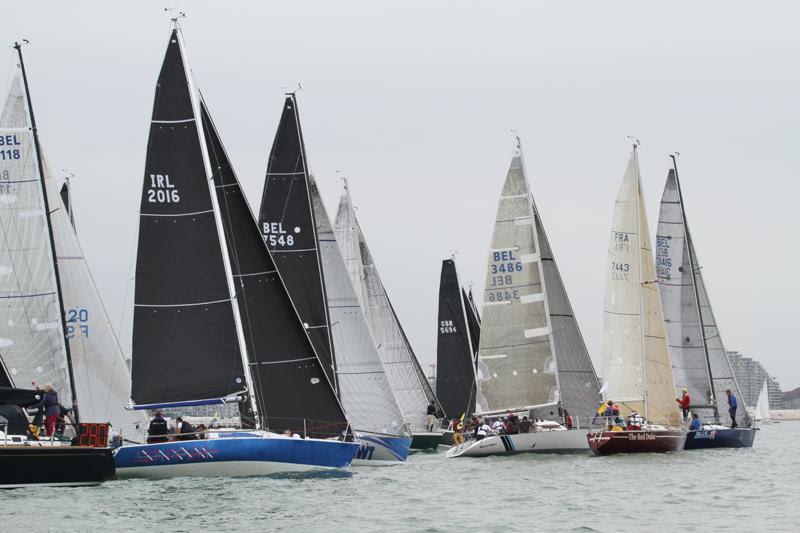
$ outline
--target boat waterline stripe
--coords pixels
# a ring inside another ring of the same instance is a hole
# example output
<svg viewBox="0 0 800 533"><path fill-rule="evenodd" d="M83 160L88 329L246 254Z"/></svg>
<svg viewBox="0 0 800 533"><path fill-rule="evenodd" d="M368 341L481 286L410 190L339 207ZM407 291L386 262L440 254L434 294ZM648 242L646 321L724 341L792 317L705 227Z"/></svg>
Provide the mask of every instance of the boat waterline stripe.
<svg viewBox="0 0 800 533"><path fill-rule="evenodd" d="M140 216L157 217L172 217L189 216L202 214L213 213L213 209L202 211L185 213L163 214L158 214L140 213Z"/></svg>
<svg viewBox="0 0 800 533"><path fill-rule="evenodd" d="M194 116L193 118L176 120L151 120L151 123L158 124L175 124L192 122L196 121L195 120Z"/></svg>
<svg viewBox="0 0 800 533"><path fill-rule="evenodd" d="M211 301L191 303L179 304L135 304L135 307L147 307L162 308L185 307L200 306L205 305L209 305L221 303L228 303L232 301L232 299L226 299Z"/></svg>

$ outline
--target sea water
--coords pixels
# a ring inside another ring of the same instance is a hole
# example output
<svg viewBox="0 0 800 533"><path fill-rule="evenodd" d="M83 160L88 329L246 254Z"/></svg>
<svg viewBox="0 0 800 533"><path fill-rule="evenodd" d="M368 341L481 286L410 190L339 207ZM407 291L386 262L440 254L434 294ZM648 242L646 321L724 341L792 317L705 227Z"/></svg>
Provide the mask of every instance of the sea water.
<svg viewBox="0 0 800 533"><path fill-rule="evenodd" d="M179 478L159 481L141 480L113 481L91 488L39 488L0 491L0 532L61 531L307 531L604 531L800 531L800 421L763 425L752 449L697 450L672 453L595 457L591 455L554 455L447 459L443 453L414 453L406 464L388 467L356 467L349 474L284 476L273 478Z"/></svg>

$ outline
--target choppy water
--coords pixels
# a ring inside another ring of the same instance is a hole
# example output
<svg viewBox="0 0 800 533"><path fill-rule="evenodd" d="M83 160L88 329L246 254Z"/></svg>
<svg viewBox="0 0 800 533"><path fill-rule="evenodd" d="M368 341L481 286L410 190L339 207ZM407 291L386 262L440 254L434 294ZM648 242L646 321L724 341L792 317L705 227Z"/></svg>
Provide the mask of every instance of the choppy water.
<svg viewBox="0 0 800 533"><path fill-rule="evenodd" d="M327 531L476 531L495 530L516 531L546 530L571 531L800 531L800 421L763 426L751 450L702 450L661 455L596 457L590 456L534 456L446 459L442 453L418 453L402 466L355 468L351 475L304 477L227 479L223 478L183 478L159 481L136 480L114 481L98 487L0 491L0 531L173 531L254 531L277 530Z"/></svg>

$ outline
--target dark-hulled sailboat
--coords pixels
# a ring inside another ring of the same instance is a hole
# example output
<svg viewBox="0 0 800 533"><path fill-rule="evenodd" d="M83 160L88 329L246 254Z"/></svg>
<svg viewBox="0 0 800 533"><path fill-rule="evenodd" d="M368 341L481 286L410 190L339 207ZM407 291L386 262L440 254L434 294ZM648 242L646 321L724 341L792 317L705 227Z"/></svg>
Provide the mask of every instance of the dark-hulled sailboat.
<svg viewBox="0 0 800 533"><path fill-rule="evenodd" d="M335 237L333 228L315 183L309 172L295 94L287 94L269 158L259 218L260 229L297 307L298 313L318 352L325 354L326 366L361 446L355 464L384 464L404 461L409 453L411 437L390 387L384 366L379 355Z"/></svg>
<svg viewBox="0 0 800 533"><path fill-rule="evenodd" d="M746 409L737 410L736 420L732 422L731 427L721 425L721 415L728 413L726 390L730 390L738 399L742 397L720 335L707 292L705 283L688 226L675 156L672 156L673 167L669 172L662 198L657 235L656 268L677 388L686 387L693 401L689 408L699 415L703 425L699 430L688 431L684 449L731 447L751 447L756 433L752 420Z"/></svg>
<svg viewBox="0 0 800 533"><path fill-rule="evenodd" d="M91 290L80 270L71 265L64 269L60 259L82 260L82 257L64 258L62 252L69 243L56 241L57 236L67 238L66 234L58 233L54 219L64 214L55 184L50 177L40 144L20 45L16 43L17 67L0 120L0 235L0 298L4 302L0 316L0 488L34 485L65 486L96 485L114 476L114 464L111 450L107 446L107 411L102 411L92 399L93 394L113 393L118 382L108 375L105 382L81 379L103 365L104 357L114 358L114 353L101 354L79 351L77 361L71 349L73 342L82 343L83 332L94 332L94 306L71 307L85 294L76 295L75 289ZM56 428L48 438L32 434L23 408L35 405L42 397L43 392L12 388L35 381L43 385L50 383L59 394L60 404L72 407L76 424L74 438L68 436L69 431ZM103 424L81 424L87 417L103 416ZM78 410L78 398L85 400L86 410ZM94 439L88 439L88 431L93 431ZM124 365L117 377L124 376ZM101 324L98 333L103 336Z"/></svg>
<svg viewBox="0 0 800 533"><path fill-rule="evenodd" d="M678 409L674 397L675 389L663 318L653 255L643 198L636 143L633 148L616 201L609 242L604 309L603 342L604 379L606 383L606 399L619 406L620 417L628 417L629 423L609 417L601 418L604 428L588 434L589 445L597 455L622 453L659 452L675 451L682 448L685 435L678 427Z"/></svg>
<svg viewBox="0 0 800 533"><path fill-rule="evenodd" d="M239 401L242 423L253 430L209 432L206 438L123 446L115 454L118 475L162 478L183 475L252 475L349 467L358 445L335 439L348 434L347 422L329 379L301 323L264 242L204 102L195 88L184 58L182 32L175 23L157 85L146 160L141 206L133 333L132 404L135 409L154 409ZM286 429L294 438L278 434Z"/></svg>

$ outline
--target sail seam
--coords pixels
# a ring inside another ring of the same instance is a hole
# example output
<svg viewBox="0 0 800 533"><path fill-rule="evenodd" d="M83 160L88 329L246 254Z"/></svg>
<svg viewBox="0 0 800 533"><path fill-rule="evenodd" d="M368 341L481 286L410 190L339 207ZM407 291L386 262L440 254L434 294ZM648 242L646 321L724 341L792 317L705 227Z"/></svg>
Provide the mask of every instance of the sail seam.
<svg viewBox="0 0 800 533"><path fill-rule="evenodd" d="M193 117L188 119L172 120L151 120L151 123L160 124L174 124L183 123L194 122L195 118Z"/></svg>
<svg viewBox="0 0 800 533"><path fill-rule="evenodd" d="M208 209L210 210L198 211L199 212L179 213L170 214L156 213L151 214L149 213L140 213L140 216L155 217L172 217L189 216L202 214L213 213L213 209Z"/></svg>
<svg viewBox="0 0 800 533"><path fill-rule="evenodd" d="M305 357L301 358L284 360L276 361L269 361L251 362L250 364L251 366L264 365L270 365L286 363L290 363L302 361L312 360L316 359L316 355L311 357Z"/></svg>
<svg viewBox="0 0 800 533"><path fill-rule="evenodd" d="M186 307L206 305L221 303L231 302L232 298L218 300L202 302L193 303L175 304L135 304L135 307L157 307L161 308L176 307Z"/></svg>
<svg viewBox="0 0 800 533"><path fill-rule="evenodd" d="M45 296L50 296L56 294L54 290L53 292L43 293L35 293L18 295L0 296L0 300L1 299L27 298Z"/></svg>

